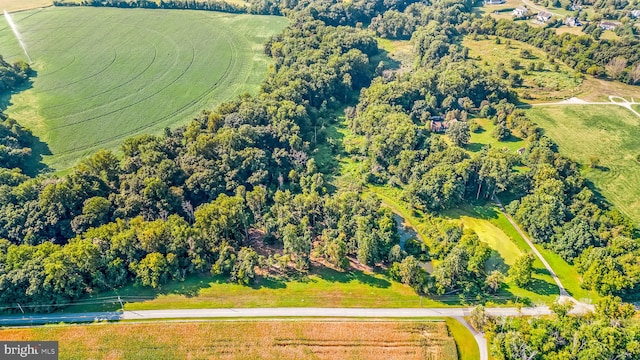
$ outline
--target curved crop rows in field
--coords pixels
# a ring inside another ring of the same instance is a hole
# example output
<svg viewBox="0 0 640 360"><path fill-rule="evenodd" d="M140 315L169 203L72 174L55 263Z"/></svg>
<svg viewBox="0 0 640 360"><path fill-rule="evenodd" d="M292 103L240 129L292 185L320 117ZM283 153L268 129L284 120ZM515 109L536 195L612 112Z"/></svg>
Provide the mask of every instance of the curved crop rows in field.
<svg viewBox="0 0 640 360"><path fill-rule="evenodd" d="M32 88L13 96L7 112L30 129L48 144L53 155L45 161L57 168L66 168L79 158L100 148L116 148L124 138L143 132L156 133L165 127L185 123L200 111L247 91L255 91L266 73L267 59L262 55L261 46L267 37L279 32L286 24L286 19L274 17L222 14L213 12L93 8L50 8L14 14L13 18L22 33L37 73ZM23 57L14 36L4 23L0 23L0 53L11 60Z"/></svg>

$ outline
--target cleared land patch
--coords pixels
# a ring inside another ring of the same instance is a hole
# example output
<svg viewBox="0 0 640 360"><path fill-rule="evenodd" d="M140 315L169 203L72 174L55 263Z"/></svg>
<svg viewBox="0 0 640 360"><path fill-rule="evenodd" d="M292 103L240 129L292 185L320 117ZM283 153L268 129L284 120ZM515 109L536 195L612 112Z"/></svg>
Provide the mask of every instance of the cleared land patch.
<svg viewBox="0 0 640 360"><path fill-rule="evenodd" d="M361 322L301 321L263 321L259 322L234 321L228 322L123 324L56 326L22 329L10 329L0 330L0 338L7 341L28 340L60 340L60 358L85 359L91 358L128 359L201 359L205 358L226 359L403 359L452 360L458 359L455 342L449 333L446 322L391 322L383 321Z"/></svg>
<svg viewBox="0 0 640 360"><path fill-rule="evenodd" d="M262 45L268 37L279 32L286 26L287 20L281 17L227 14L204 11L129 9L79 7L75 8L51 8L15 13L13 18L22 34L37 73L31 88L12 96L7 113L29 128L48 145L52 155L45 157L45 163L59 170L73 165L76 160L101 148L116 149L123 139L139 133L160 133L164 127L184 124L203 109L212 107L245 92L255 92L264 78L268 61L262 50ZM13 60L25 58L15 38L3 18L0 22L0 46L6 59Z"/></svg>
<svg viewBox="0 0 640 360"><path fill-rule="evenodd" d="M561 153L581 163L584 167L584 175L595 184L599 192L622 212L630 217L636 224L640 223L640 165L637 160L640 150L640 144L637 140L640 130L640 118L622 107L611 105L571 105L569 106L553 106L535 107L527 110L529 117L543 129L547 135L557 143ZM593 168L589 166L593 158L598 160L598 166Z"/></svg>
<svg viewBox="0 0 640 360"><path fill-rule="evenodd" d="M32 9L40 7L53 6L53 0L0 0L0 11L5 10L9 12L19 11L21 10Z"/></svg>
<svg viewBox="0 0 640 360"><path fill-rule="evenodd" d="M566 65L558 61L551 63L544 51L530 45L515 40L501 39L501 44L496 44L495 37L484 39L480 36L475 40L468 36L463 40L462 44L469 49L469 57L476 60L479 65L488 70L494 70L501 66L507 71L519 73L523 79L523 85L515 89L522 99L541 100L562 99L570 94L576 93L581 82L581 76ZM523 51L529 52L529 56L525 58L521 56ZM512 66L511 61L518 61L517 67ZM530 66L535 66L535 70L531 70Z"/></svg>

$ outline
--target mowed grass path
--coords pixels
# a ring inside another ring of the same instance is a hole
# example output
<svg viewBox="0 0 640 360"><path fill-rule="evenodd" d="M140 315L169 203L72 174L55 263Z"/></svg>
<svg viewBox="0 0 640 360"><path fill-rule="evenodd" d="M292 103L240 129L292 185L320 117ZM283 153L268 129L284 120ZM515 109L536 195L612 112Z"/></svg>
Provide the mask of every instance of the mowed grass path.
<svg viewBox="0 0 640 360"><path fill-rule="evenodd" d="M321 321L315 320L277 321L223 321L126 324L64 325L0 330L0 336L3 340L20 341L59 341L60 359L286 359L423 359L458 360L456 344L444 321L363 321ZM469 334L462 340L473 341ZM452 332L457 335L459 331L456 327ZM477 358L462 356L464 360Z"/></svg>
<svg viewBox="0 0 640 360"><path fill-rule="evenodd" d="M636 159L640 152L640 143L637 138L640 134L640 119L628 110L618 106L573 105L569 106L555 106L535 107L527 111L530 118L544 129L545 133L558 144L561 153L584 165L584 175L593 182L602 195L637 224L640 224L640 165ZM591 157L599 158L599 167L594 169L589 167Z"/></svg>
<svg viewBox="0 0 640 360"><path fill-rule="evenodd" d="M77 8L50 8L16 13L13 17L22 34L37 73L32 88L13 96L7 113L29 128L49 146L52 156L45 157L45 163L59 170L67 168L79 159L101 148L116 149L123 139L139 133L160 133L164 127L184 124L203 109L212 107L245 92L256 92L266 73L268 59L263 53L263 45L269 36L279 33L288 23L283 17L226 14L205 11L126 9L81 7ZM0 22L0 53L10 60L25 59L13 34L3 18Z"/></svg>

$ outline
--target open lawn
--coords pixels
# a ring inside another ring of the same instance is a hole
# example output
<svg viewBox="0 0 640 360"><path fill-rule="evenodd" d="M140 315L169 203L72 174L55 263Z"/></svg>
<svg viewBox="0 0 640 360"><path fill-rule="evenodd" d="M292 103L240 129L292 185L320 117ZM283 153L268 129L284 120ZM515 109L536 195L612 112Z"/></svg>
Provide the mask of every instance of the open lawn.
<svg viewBox="0 0 640 360"><path fill-rule="evenodd" d="M543 129L547 135L557 143L561 153L581 163L584 167L584 175L593 182L597 190L609 201L636 223L640 224L640 165L636 159L640 152L640 142L636 141L640 133L640 118L624 108L611 105L573 105L569 106L555 106L535 107L527 110L529 117ZM592 157L600 161L595 169L589 166Z"/></svg>
<svg viewBox="0 0 640 360"><path fill-rule="evenodd" d="M281 31L288 24L284 17L239 15L202 11L130 9L76 7L72 8L49 8L16 13L12 16L23 37L37 75L33 79L32 87L12 96L1 105L8 106L7 113L32 130L49 148L50 155L44 157L44 162L57 170L68 168L81 158L101 148L117 149L123 139L141 133L160 133L166 127L185 124L203 109L213 107L244 92L256 92L265 75L268 64L262 45L268 37ZM15 37L3 18L0 22L0 47L5 58L11 60L26 59Z"/></svg>
<svg viewBox="0 0 640 360"><path fill-rule="evenodd" d="M513 135L504 141L498 141L492 134L496 126L488 119L482 118L474 119L481 127L479 131L471 133L470 143L465 147L474 152L480 151L483 148L490 145L491 147L499 149L506 149L512 152L515 152L519 149L526 146L525 142L520 138L514 135Z"/></svg>
<svg viewBox="0 0 640 360"><path fill-rule="evenodd" d="M581 82L581 75L559 61L554 62L559 68L556 70L544 51L528 44L514 40L510 40L510 46L507 39L501 39L501 44L495 44L495 37L490 36L486 39L479 35L475 41L471 36L466 36L461 44L469 49L469 58L476 60L478 65L488 70L495 69L502 63L506 71L520 73L524 81L522 86L516 89L521 98L535 100L545 100L562 99L570 94L576 93ZM532 56L526 58L521 58L521 50L528 50ZM528 70L531 64L542 65L542 69ZM519 66L515 69L510 65L510 60L519 61Z"/></svg>
<svg viewBox="0 0 640 360"><path fill-rule="evenodd" d="M0 330L0 338L6 341L59 341L60 359L270 359L403 359L458 360L456 344L444 321L410 322L372 321L367 322L317 321L220 321L216 322L196 322L109 324L63 326L59 325L31 328ZM477 359L465 356L461 359Z"/></svg>
<svg viewBox="0 0 640 360"><path fill-rule="evenodd" d="M632 105L632 107L635 111L640 112L640 105ZM640 100L639 98L638 100Z"/></svg>

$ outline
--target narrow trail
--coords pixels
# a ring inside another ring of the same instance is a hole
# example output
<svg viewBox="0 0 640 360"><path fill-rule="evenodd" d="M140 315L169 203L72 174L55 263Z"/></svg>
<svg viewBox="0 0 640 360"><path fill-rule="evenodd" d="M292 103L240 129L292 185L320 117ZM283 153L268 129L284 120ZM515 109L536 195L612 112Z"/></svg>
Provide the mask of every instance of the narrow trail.
<svg viewBox="0 0 640 360"><path fill-rule="evenodd" d="M551 275L554 281L557 285L559 289L561 299L565 298L571 301L575 304L579 302L571 296L566 290L562 284L559 278L550 265L544 258L540 252L535 247L533 243L529 238L522 230L519 226L513 219L506 211L503 205L497 196L493 195L493 199L500 209L503 214L520 235L526 242L528 244L532 251L544 265Z"/></svg>

